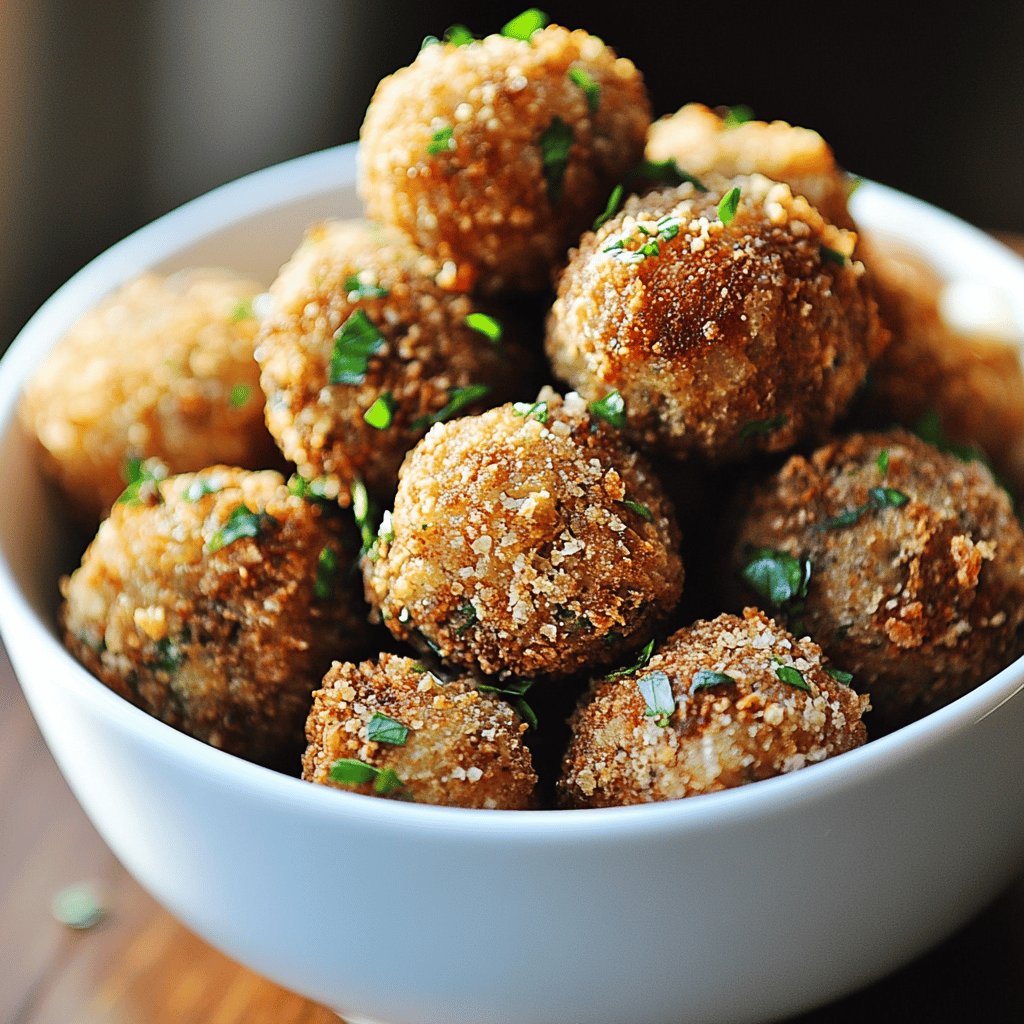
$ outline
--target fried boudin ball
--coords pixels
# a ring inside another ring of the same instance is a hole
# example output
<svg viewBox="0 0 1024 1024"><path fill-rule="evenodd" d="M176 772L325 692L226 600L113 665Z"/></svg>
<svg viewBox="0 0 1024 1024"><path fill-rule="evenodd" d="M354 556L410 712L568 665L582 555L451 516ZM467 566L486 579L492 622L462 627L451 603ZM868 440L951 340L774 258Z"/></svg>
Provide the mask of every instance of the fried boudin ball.
<svg viewBox="0 0 1024 1024"><path fill-rule="evenodd" d="M545 388L537 402L508 405L432 429L403 463L393 514L383 523L378 548L364 563L367 597L396 637L426 643L445 660L490 674L521 676L567 674L581 668L610 663L647 636L679 600L683 579L678 532L670 504L644 461L624 447L613 427L591 414L579 395L560 396Z"/></svg>
<svg viewBox="0 0 1024 1024"><path fill-rule="evenodd" d="M803 197L794 197L788 185L757 176L707 180L710 191L702 192L691 183L630 199L620 213L583 239L563 275L548 323L547 350L557 375L589 399L599 399L614 388L624 398L628 435L640 446L680 457L699 454L714 462L737 460L760 450L782 451L804 438L822 435L846 407L887 340L866 282L863 265L854 258L856 234L828 225Z"/></svg>
<svg viewBox="0 0 1024 1024"><path fill-rule="evenodd" d="M306 479L325 477L337 485L339 501L347 506L353 481L360 478L372 493L386 499L392 496L402 458L435 420L453 416L486 400L510 397L524 370L524 362L506 340L487 336L502 325L482 312L468 295L446 290L439 266L396 232L364 221L329 222L312 229L271 287L256 354L262 369L261 383L267 396L267 422L282 450ZM470 326L480 320L483 331Z"/></svg>
<svg viewBox="0 0 1024 1024"><path fill-rule="evenodd" d="M412 64L381 81L369 107L360 135L360 189L370 216L406 231L427 251L457 265L461 276L487 291L543 289L568 249L602 209L614 185L642 155L651 112L642 78L634 65L585 32L551 26L534 33L529 41L498 35L460 45L441 43L424 47Z"/></svg>
<svg viewBox="0 0 1024 1024"><path fill-rule="evenodd" d="M169 724L209 744L261 763L277 763L277 758L301 749L302 729L313 691L334 654L358 653L367 628L347 570L354 556L353 539L336 509L292 495L277 472L250 472L218 465L198 473L142 483L115 506L85 554L80 568L62 582L62 622L66 646L86 667L118 694Z"/></svg>
<svg viewBox="0 0 1024 1024"><path fill-rule="evenodd" d="M868 707L868 697L859 696L832 674L819 647L809 639L798 640L761 612L748 607L741 618L727 614L686 627L672 635L645 666L624 677L598 682L572 718L573 738L565 758L559 789L562 802L570 807L601 807L669 800L726 789L792 771L859 746L867 739L861 716Z"/></svg>
<svg viewBox="0 0 1024 1024"><path fill-rule="evenodd" d="M855 680L856 687L870 691L877 721L886 727L900 725L945 704L990 677L1024 651L1024 536L1008 498L984 466L941 453L911 434L898 430L885 433L856 435L824 446L807 459L796 455L755 494L743 521L734 558L745 580L762 597L789 611L794 628L806 629Z"/></svg>
<svg viewBox="0 0 1024 1024"><path fill-rule="evenodd" d="M719 112L699 103L691 103L653 123L649 132L646 155L649 160L657 162L673 159L682 169L698 178L714 174L729 177L759 173L773 180L786 183L795 195L803 195L829 223L844 227L853 227L847 207L850 186L846 175L837 165L831 148L816 131L779 121L741 120L749 113L740 108Z"/></svg>
<svg viewBox="0 0 1024 1024"><path fill-rule="evenodd" d="M250 302L262 287L227 270L195 269L165 277L150 273L130 282L85 314L51 352L26 390L21 409L23 419L42 445L45 467L66 494L78 519L95 525L125 487L124 468L131 459L159 458L173 472L184 472L223 462L255 469L279 464L280 458L264 425L263 402L253 350L257 326Z"/></svg>
<svg viewBox="0 0 1024 1024"><path fill-rule="evenodd" d="M508 703L490 694L477 691L471 676L445 682L416 661L383 653L377 662L335 663L316 692L306 728L308 746L303 759L303 779L375 795L446 806L519 810L533 808L537 777L522 738L527 727Z"/></svg>

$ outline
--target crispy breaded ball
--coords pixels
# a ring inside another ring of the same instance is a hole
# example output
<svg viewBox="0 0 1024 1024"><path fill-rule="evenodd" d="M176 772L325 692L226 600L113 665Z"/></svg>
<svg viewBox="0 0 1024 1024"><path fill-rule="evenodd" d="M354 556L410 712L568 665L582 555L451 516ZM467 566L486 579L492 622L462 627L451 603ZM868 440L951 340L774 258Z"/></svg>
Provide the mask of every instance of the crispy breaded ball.
<svg viewBox="0 0 1024 1024"><path fill-rule="evenodd" d="M314 227L271 286L256 354L262 369L261 382L267 397L267 423L282 450L306 479L325 477L337 484L341 503L347 506L353 481L361 478L373 494L390 500L403 456L426 431L434 418L453 416L511 396L526 367L519 350L505 339L493 340L467 323L467 317L486 316L469 296L442 288L443 275L437 263L414 248L404 236L373 223L339 220Z"/></svg>
<svg viewBox="0 0 1024 1024"><path fill-rule="evenodd" d="M809 639L798 640L757 609L746 608L741 618L728 614L678 630L658 650L648 664L627 677L597 682L570 721L573 737L564 762L559 788L561 801L569 807L605 807L676 799L730 788L789 772L857 747L867 740L861 716L869 701L831 675L821 649Z"/></svg>
<svg viewBox="0 0 1024 1024"><path fill-rule="evenodd" d="M679 457L698 454L716 462L740 459L758 451L780 451L825 432L846 407L887 339L861 265L854 257L856 234L832 226L786 185L757 176L709 180L706 194L689 183L628 200L623 210L594 233L585 235L563 274L549 319L546 346L556 375L591 400L617 389L624 400L628 435L638 445ZM718 207L740 191L733 219Z"/></svg>
<svg viewBox="0 0 1024 1024"><path fill-rule="evenodd" d="M359 185L369 216L405 230L426 250L457 265L462 276L487 291L543 289L568 249L604 206L613 186L642 155L651 112L642 77L633 64L584 31L548 26L527 41L495 35L460 46L444 43L424 47L411 65L382 80L369 106L360 136Z"/></svg>
<svg viewBox="0 0 1024 1024"><path fill-rule="evenodd" d="M226 270L195 269L165 277L151 273L131 281L84 315L55 347L27 387L21 407L22 418L41 444L44 467L66 494L78 519L96 524L125 487L124 468L129 459L157 457L173 472L186 472L221 462L257 469L276 465L280 460L264 424L263 403L253 351L257 325L250 303L262 286Z"/></svg>
<svg viewBox="0 0 1024 1024"><path fill-rule="evenodd" d="M94 674L118 694L167 723L207 743L254 761L269 763L301 749L302 729L313 692L334 655L360 653L366 632L361 603L348 574L358 544L338 509L293 496L276 471L252 472L219 466L142 485L130 503L117 503L83 557L81 567L62 581L62 624L66 646Z"/></svg>
<svg viewBox="0 0 1024 1024"><path fill-rule="evenodd" d="M870 384L856 404L855 419L883 427L898 424L913 428L935 426L936 440L943 438L956 446L978 449L1013 487L1019 498L1024 496L1024 377L1018 340L982 332L966 333L946 323L939 300L944 286L933 270L910 253L872 238L869 264L883 320L893 333L892 343L871 371Z"/></svg>
<svg viewBox="0 0 1024 1024"><path fill-rule="evenodd" d="M486 673L505 676L564 675L581 668L610 663L647 636L673 608L682 590L683 570L672 508L644 461L625 447L613 427L591 415L579 395L560 396L545 388L537 402L508 405L432 429L404 462L393 513L382 526L377 549L364 562L367 597L396 637L427 644L444 660Z"/></svg>
<svg viewBox="0 0 1024 1024"><path fill-rule="evenodd" d="M1006 494L984 466L941 453L909 433L899 430L852 436L819 449L809 459L796 455L754 495L742 524L733 559L756 594L789 608L793 628L805 629L845 669L853 673L856 687L871 691L875 719L887 727L901 724L952 701L1005 666L1024 651L1024 536Z"/></svg>
<svg viewBox="0 0 1024 1024"><path fill-rule="evenodd" d="M369 794L447 806L519 810L533 808L537 777L522 737L527 727L510 705L495 696L475 690L473 678L466 676L446 683L415 660L382 653L378 662L334 663L316 692L306 727L308 745L303 760L303 779ZM330 771L338 760L345 762L341 773ZM343 775L345 766L356 775Z"/></svg>
<svg viewBox="0 0 1024 1024"><path fill-rule="evenodd" d="M853 227L847 206L850 187L846 174L837 166L832 150L818 132L781 121L766 122L754 119L741 122L726 111L713 110L700 103L689 103L673 114L662 117L651 125L646 150L647 159L657 162L674 159L682 169L698 178L714 174L730 177L760 173L773 180L786 183L794 194L804 196L829 223L844 227Z"/></svg>

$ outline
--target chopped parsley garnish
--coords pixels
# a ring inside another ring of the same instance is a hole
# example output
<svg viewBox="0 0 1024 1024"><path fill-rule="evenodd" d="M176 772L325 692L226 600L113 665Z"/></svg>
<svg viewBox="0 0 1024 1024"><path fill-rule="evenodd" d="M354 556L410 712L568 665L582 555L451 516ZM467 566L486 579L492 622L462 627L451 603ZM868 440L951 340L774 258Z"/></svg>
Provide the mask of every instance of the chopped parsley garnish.
<svg viewBox="0 0 1024 1024"><path fill-rule="evenodd" d="M344 286L350 300L375 299L386 298L389 293L387 289L372 283L368 284L361 281L358 275L351 275L346 278Z"/></svg>
<svg viewBox="0 0 1024 1024"><path fill-rule="evenodd" d="M463 46L476 41L476 37L465 25L459 24L455 24L446 29L443 38L445 42L455 46Z"/></svg>
<svg viewBox="0 0 1024 1024"><path fill-rule="evenodd" d="M721 199L717 208L718 216L721 222L727 226L734 220L739 204L741 193L740 187L734 185Z"/></svg>
<svg viewBox="0 0 1024 1024"><path fill-rule="evenodd" d="M656 641L652 638L640 651L636 661L632 665L613 671L605 676L606 681L634 674L648 664L651 659Z"/></svg>
<svg viewBox="0 0 1024 1024"><path fill-rule="evenodd" d="M329 480L325 477L319 477L312 480L307 480L297 474L292 474L287 483L288 490L291 495L310 501L333 501L332 497L328 492Z"/></svg>
<svg viewBox="0 0 1024 1024"><path fill-rule="evenodd" d="M384 346L385 340L378 329L362 309L356 309L345 321L336 334L330 363L328 380L331 385L344 384L362 384L365 380L369 359Z"/></svg>
<svg viewBox="0 0 1024 1024"><path fill-rule="evenodd" d="M869 500L874 508L900 508L907 504L910 499L908 495L894 488L888 487L874 487L869 490Z"/></svg>
<svg viewBox="0 0 1024 1024"><path fill-rule="evenodd" d="M646 521L650 523L654 523L654 514L648 506L642 503L628 499L623 499L617 503L623 505L631 511L638 515Z"/></svg>
<svg viewBox="0 0 1024 1024"><path fill-rule="evenodd" d="M253 393L253 389L250 385L243 383L237 383L231 389L229 395L229 406L233 409L238 409L247 404Z"/></svg>
<svg viewBox="0 0 1024 1024"><path fill-rule="evenodd" d="M455 148L453 136L454 130L454 126L446 126L433 133L430 141L427 146L427 151L428 155L434 155L451 150Z"/></svg>
<svg viewBox="0 0 1024 1024"><path fill-rule="evenodd" d="M158 484L167 477L167 467L157 459L129 458L124 466L123 475L128 486L116 500L116 504L132 505L151 504L163 504L163 498Z"/></svg>
<svg viewBox="0 0 1024 1024"><path fill-rule="evenodd" d="M479 312L467 314L464 321L469 328L481 334L489 340L493 345L498 346L502 338L503 332L502 326L498 320L487 314Z"/></svg>
<svg viewBox="0 0 1024 1024"><path fill-rule="evenodd" d="M621 206L624 194L624 188L622 184L617 184L610 195L603 212L594 222L592 226L592 230L596 231L607 221L617 213Z"/></svg>
<svg viewBox="0 0 1024 1024"><path fill-rule="evenodd" d="M207 495L218 493L222 488L222 482L215 476L200 476L194 478L185 492L184 499L192 504Z"/></svg>
<svg viewBox="0 0 1024 1024"><path fill-rule="evenodd" d="M782 665L777 667L776 671L776 675L779 680L799 690L810 692L811 688L804 678L801 672L792 666Z"/></svg>
<svg viewBox="0 0 1024 1024"><path fill-rule="evenodd" d="M187 656L170 637L166 636L156 642L156 659L148 665L152 668L172 674L176 672L185 661Z"/></svg>
<svg viewBox="0 0 1024 1024"><path fill-rule="evenodd" d="M314 597L319 600L329 600L334 596L336 575L338 568L338 558L336 553L329 545L325 545L321 550L318 556L317 570L314 585Z"/></svg>
<svg viewBox="0 0 1024 1024"><path fill-rule="evenodd" d="M743 578L758 594L776 608L783 608L806 598L812 571L811 562L806 558L797 558L785 552L769 548L751 548L747 554L747 561L742 571Z"/></svg>
<svg viewBox="0 0 1024 1024"><path fill-rule="evenodd" d="M821 244L819 247L821 257L823 262L831 262L841 266L847 265L847 258L843 253Z"/></svg>
<svg viewBox="0 0 1024 1024"><path fill-rule="evenodd" d="M57 922L75 930L85 930L93 927L102 921L105 916L105 910L96 889L88 883L78 883L63 888L54 895L51 901L51 911Z"/></svg>
<svg viewBox="0 0 1024 1024"><path fill-rule="evenodd" d="M538 401L532 404L521 402L515 402L513 405L513 411L516 416L529 419L531 417L542 424L546 424L548 419L548 409L547 402L543 401Z"/></svg>
<svg viewBox="0 0 1024 1024"><path fill-rule="evenodd" d="M882 449L879 453L876 459L876 465L880 475L883 479L887 475L889 467L890 457L889 449Z"/></svg>
<svg viewBox="0 0 1024 1024"><path fill-rule="evenodd" d="M491 390L490 385L474 384L466 387L449 389L449 401L442 409L418 418L412 422L411 429L416 430L424 429L437 423L446 422L466 407L489 394Z"/></svg>
<svg viewBox="0 0 1024 1024"><path fill-rule="evenodd" d="M691 693L704 689L708 689L721 685L736 685L736 679L728 674L720 672L702 669L696 672L693 677L691 683Z"/></svg>
<svg viewBox="0 0 1024 1024"><path fill-rule="evenodd" d="M352 481L350 490L353 515L362 540L362 546L360 554L368 554L373 548L377 533L376 515L377 511L375 505L371 500L365 485L361 479L357 478Z"/></svg>
<svg viewBox="0 0 1024 1024"><path fill-rule="evenodd" d="M825 671L836 680L845 685L849 685L853 679L853 674L833 667L826 667Z"/></svg>
<svg viewBox="0 0 1024 1024"><path fill-rule="evenodd" d="M937 410L931 409L922 415L913 428L913 432L924 441L940 451L953 455L962 461L967 462L978 461L991 468L983 452L978 448L968 444L962 444L951 441L943 427L940 415Z"/></svg>
<svg viewBox="0 0 1024 1024"><path fill-rule="evenodd" d="M548 16L537 8L529 8L513 18L502 27L500 34L506 37L528 42L534 33L544 28L548 23Z"/></svg>
<svg viewBox="0 0 1024 1024"><path fill-rule="evenodd" d="M245 320L254 318L254 312L251 299L245 299L239 301L233 309L230 315L230 320L233 324Z"/></svg>
<svg viewBox="0 0 1024 1024"><path fill-rule="evenodd" d="M643 160L630 171L629 177L638 177L644 180L666 185L675 186L688 182L692 184L696 190L703 193L708 191L707 187L697 178L680 168L674 157L659 161Z"/></svg>
<svg viewBox="0 0 1024 1024"><path fill-rule="evenodd" d="M398 405L390 391L385 391L379 396L364 414L363 418L366 423L375 429L384 430L391 426L394 413L397 409Z"/></svg>
<svg viewBox="0 0 1024 1024"><path fill-rule="evenodd" d="M461 620L461 624L455 629L455 636L460 637L469 629L477 624L479 620L475 606L469 600L459 606L456 613Z"/></svg>
<svg viewBox="0 0 1024 1024"><path fill-rule="evenodd" d="M437 45L440 43L440 39L436 36L432 34L428 34L423 39L420 46L421 51L433 45Z"/></svg>
<svg viewBox="0 0 1024 1024"><path fill-rule="evenodd" d="M670 718L675 709L675 700L672 690L671 682L667 674L661 671L654 671L643 676L637 680L636 684L645 702L647 709L645 713L646 717L653 718L655 723L659 727L664 728L668 726Z"/></svg>
<svg viewBox="0 0 1024 1024"><path fill-rule="evenodd" d="M477 683L476 688L479 692L492 693L510 700L522 719L534 730L538 729L539 723L536 713L523 697L533 685L533 680L515 680L507 683L503 687L482 683Z"/></svg>
<svg viewBox="0 0 1024 1024"><path fill-rule="evenodd" d="M891 487L873 487L868 490L868 500L860 506L842 511L837 515L823 521L819 528L823 530L830 530L844 528L855 524L869 511L878 510L886 508L901 508L909 502L910 498L903 492Z"/></svg>
<svg viewBox="0 0 1024 1024"><path fill-rule="evenodd" d="M748 421L740 430L740 438L745 440L757 436L765 436L786 425L788 421L788 417L784 413L768 419Z"/></svg>
<svg viewBox="0 0 1024 1024"><path fill-rule="evenodd" d="M748 122L754 119L755 115L753 110L749 105L743 104L740 104L730 107L723 119L723 127L726 129L731 129Z"/></svg>
<svg viewBox="0 0 1024 1024"><path fill-rule="evenodd" d="M375 712L367 726L367 737L369 741L401 746L406 743L410 730L407 726L388 716Z"/></svg>
<svg viewBox="0 0 1024 1024"><path fill-rule="evenodd" d="M569 68L567 72L569 79L583 91L591 113L596 113L600 103L601 87L584 67L576 65Z"/></svg>
<svg viewBox="0 0 1024 1024"><path fill-rule="evenodd" d="M405 788L405 784L392 768L381 769L356 759L344 758L335 761L330 770L329 776L332 781L347 785L362 785L372 781L375 794L385 796Z"/></svg>
<svg viewBox="0 0 1024 1024"><path fill-rule="evenodd" d="M556 115L552 119L548 127L540 137L540 147L549 203L553 206L559 202L562 192L564 177L569 158L569 154L574 138L572 127Z"/></svg>
<svg viewBox="0 0 1024 1024"><path fill-rule="evenodd" d="M613 390L601 399L590 402L588 407L592 415L607 422L617 429L623 429L626 425L625 404L622 396L618 390Z"/></svg>
<svg viewBox="0 0 1024 1024"><path fill-rule="evenodd" d="M242 538L257 538L264 528L277 522L274 518L265 512L253 512L244 504L239 504L230 513L224 524L206 543L207 552L213 554Z"/></svg>
<svg viewBox="0 0 1024 1024"><path fill-rule="evenodd" d="M627 248L627 244L636 241L633 236L617 239L604 248L602 252L609 253L622 262L633 264L643 262L646 258L661 255L660 241L670 241L679 234L681 223L679 218L670 214L662 217L657 221L653 231L642 224L637 225L638 232L649 240L635 250Z"/></svg>

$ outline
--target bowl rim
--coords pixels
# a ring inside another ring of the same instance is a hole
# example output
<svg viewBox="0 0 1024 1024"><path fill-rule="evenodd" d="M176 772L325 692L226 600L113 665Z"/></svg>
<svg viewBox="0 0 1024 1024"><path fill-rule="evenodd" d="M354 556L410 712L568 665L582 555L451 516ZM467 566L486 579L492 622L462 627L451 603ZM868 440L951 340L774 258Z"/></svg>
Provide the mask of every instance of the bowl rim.
<svg viewBox="0 0 1024 1024"><path fill-rule="evenodd" d="M409 828L498 836L505 843L562 842L594 833L613 840L728 824L793 805L828 800L839 790L870 782L978 724L1024 690L1024 656L959 699L917 721L837 757L750 785L680 800L620 807L518 811L454 808L391 801L314 784L250 763L175 730L122 698L85 670L61 644L52 625L38 617L16 581L0 536L0 633L29 637L63 672L55 685L67 685L96 712L162 755L269 804L280 804L320 816L402 830ZM357 148L356 142L305 155L246 175L186 203L127 236L89 262L50 297L21 330L0 362L0 443L21 426L16 413L21 391L41 356L67 328L69 306L82 312L130 277L172 258L185 243L192 244L255 215L278 209L285 204L354 185ZM878 183L865 182L855 196L855 208L867 224L892 214L941 233L954 233L958 248L1000 263L1024 295L1024 262L1009 249L949 213Z"/></svg>

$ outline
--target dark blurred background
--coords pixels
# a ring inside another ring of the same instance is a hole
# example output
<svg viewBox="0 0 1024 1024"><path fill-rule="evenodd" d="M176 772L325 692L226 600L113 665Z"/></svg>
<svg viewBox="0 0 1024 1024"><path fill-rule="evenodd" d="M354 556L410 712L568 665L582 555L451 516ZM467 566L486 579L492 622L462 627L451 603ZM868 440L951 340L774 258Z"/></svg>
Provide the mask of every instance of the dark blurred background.
<svg viewBox="0 0 1024 1024"><path fill-rule="evenodd" d="M496 30L520 5L312 0L0 0L0 350L44 298L82 264L129 231L215 185L280 160L355 138L377 79L414 58L423 36L460 21L479 34ZM589 28L645 72L657 115L690 101L751 105L760 117L784 119L821 130L846 167L930 200L985 228L1024 231L1024 3L980 0L970 5L874 3L644 4L541 3L555 22Z"/></svg>

